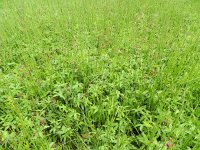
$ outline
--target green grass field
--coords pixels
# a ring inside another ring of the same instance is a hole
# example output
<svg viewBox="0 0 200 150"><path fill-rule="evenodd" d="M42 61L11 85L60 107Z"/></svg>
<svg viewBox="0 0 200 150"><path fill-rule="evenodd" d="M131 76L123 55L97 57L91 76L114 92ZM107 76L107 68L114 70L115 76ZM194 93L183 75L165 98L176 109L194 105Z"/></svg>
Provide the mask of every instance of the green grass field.
<svg viewBox="0 0 200 150"><path fill-rule="evenodd" d="M200 150L200 0L195 0L0 0L0 150L114 150L165 150L169 149L180 150Z"/></svg>

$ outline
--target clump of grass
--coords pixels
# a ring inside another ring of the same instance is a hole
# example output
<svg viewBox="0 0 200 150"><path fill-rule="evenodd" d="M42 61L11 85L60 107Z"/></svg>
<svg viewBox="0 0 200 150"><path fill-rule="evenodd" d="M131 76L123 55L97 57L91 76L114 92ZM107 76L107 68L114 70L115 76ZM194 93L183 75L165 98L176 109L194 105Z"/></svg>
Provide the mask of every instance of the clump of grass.
<svg viewBox="0 0 200 150"><path fill-rule="evenodd" d="M37 0L24 1L20 0L0 2L0 149L107 149L200 149L200 125L199 121L200 113L200 54L199 50L200 24L200 3L196 1L179 0L175 1L167 0L149 1L145 0L141 1L119 0L114 1L104 0L91 0L85 1L75 0L63 1L47 0L43 1Z"/></svg>

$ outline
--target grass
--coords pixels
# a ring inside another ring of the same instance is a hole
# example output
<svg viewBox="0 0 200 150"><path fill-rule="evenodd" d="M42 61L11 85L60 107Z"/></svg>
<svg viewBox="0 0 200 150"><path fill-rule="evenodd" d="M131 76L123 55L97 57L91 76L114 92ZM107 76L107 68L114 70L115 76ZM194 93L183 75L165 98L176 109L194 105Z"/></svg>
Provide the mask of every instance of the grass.
<svg viewBox="0 0 200 150"><path fill-rule="evenodd" d="M200 2L196 0L100 0L16 0L10 1L2 0L0 4L0 150L40 150L67 149L124 150L140 149L159 150L172 149L183 150L200 150Z"/></svg>

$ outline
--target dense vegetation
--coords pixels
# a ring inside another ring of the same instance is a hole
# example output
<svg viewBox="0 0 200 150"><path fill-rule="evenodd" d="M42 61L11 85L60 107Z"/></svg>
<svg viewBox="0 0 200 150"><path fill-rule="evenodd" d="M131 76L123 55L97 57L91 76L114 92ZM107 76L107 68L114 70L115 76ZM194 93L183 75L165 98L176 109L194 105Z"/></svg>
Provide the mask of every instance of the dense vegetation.
<svg viewBox="0 0 200 150"><path fill-rule="evenodd" d="M198 150L200 146L200 1L195 0L90 0L1 0L0 5L0 149L11 150L24 150L77 149L116 150L149 149L156 150L173 149L182 150L191 149Z"/></svg>

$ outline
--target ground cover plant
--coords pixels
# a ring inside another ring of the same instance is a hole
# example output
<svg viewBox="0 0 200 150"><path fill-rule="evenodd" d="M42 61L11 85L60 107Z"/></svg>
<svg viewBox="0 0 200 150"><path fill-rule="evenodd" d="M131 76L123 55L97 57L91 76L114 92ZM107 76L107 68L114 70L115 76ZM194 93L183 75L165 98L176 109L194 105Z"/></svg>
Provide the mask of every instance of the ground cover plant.
<svg viewBox="0 0 200 150"><path fill-rule="evenodd" d="M62 0L0 0L0 149L4 150L59 150L63 149L98 150L124 150L143 149L156 150L175 149L179 150L200 149L200 1L195 0Z"/></svg>

